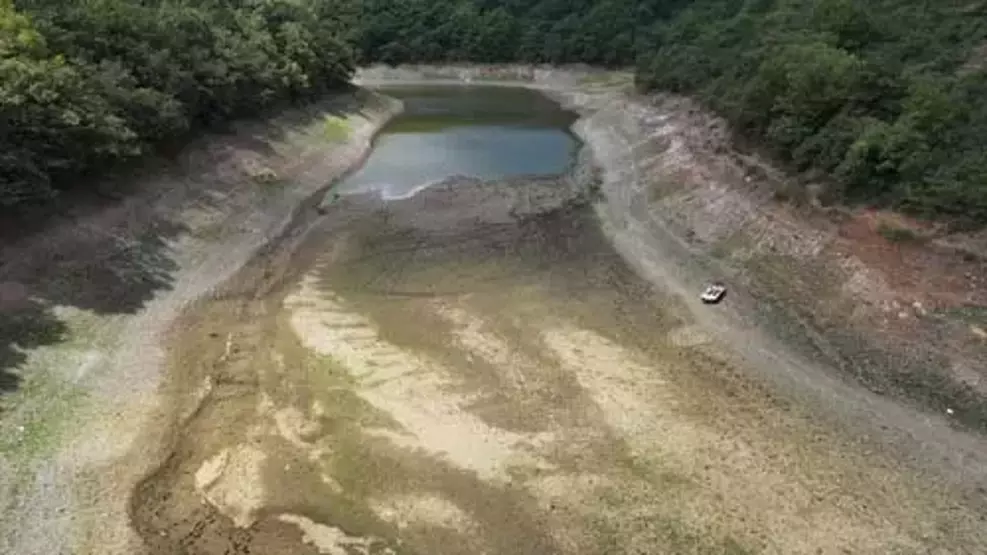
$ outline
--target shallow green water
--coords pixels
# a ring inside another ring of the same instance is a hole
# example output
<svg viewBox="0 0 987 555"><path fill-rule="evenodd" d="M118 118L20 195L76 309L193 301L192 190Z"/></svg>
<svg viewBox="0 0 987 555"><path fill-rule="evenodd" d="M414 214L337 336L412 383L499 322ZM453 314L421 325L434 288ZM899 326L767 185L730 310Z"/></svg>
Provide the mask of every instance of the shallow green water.
<svg viewBox="0 0 987 555"><path fill-rule="evenodd" d="M537 92L528 89L484 86L403 86L382 88L381 92L404 101L405 111L381 132L365 164L336 187L338 193L378 191L386 198L403 198L432 183L457 175L491 179L522 175L549 175L564 172L579 144L568 129L577 117Z"/></svg>

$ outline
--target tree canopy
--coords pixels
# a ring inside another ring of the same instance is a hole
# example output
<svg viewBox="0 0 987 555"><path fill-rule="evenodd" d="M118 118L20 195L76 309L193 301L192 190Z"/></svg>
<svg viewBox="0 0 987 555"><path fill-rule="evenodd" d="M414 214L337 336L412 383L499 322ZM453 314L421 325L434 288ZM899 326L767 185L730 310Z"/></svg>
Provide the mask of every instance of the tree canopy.
<svg viewBox="0 0 987 555"><path fill-rule="evenodd" d="M39 201L114 163L146 153L161 141L179 137L193 128L264 109L280 102L309 98L347 81L353 70L352 50L340 39L341 29L329 2L299 2L291 0L257 0L188 2L161 0L25 0L0 0L0 111L3 115L0 137L0 206Z"/></svg>
<svg viewBox="0 0 987 555"><path fill-rule="evenodd" d="M840 187L844 199L899 207L929 216L944 215L959 224L987 224L987 154L978 144L987 139L987 110L979 100L987 95L984 67L987 54L987 22L984 3L949 1L932 3L913 0L818 0L814 1L778 0L697 0L668 20L656 24L652 43L641 53L638 78L643 89L665 89L696 96L730 119L740 131L760 140L797 169L826 171Z"/></svg>

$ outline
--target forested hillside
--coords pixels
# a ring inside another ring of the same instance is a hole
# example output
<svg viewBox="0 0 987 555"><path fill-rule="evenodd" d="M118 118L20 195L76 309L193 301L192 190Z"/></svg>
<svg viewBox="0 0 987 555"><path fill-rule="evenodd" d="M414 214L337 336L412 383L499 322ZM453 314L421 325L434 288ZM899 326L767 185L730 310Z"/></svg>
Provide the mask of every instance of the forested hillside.
<svg viewBox="0 0 987 555"><path fill-rule="evenodd" d="M666 20L681 7L690 4L687 0L366 0L355 2L359 7L353 32L353 40L364 61L392 63L445 61L449 60L486 62L515 61L534 63L580 63L611 66L633 65L637 51L644 50L654 23Z"/></svg>
<svg viewBox="0 0 987 555"><path fill-rule="evenodd" d="M944 216L956 224L987 224L987 16L987 3L978 1L870 0L769 1L698 0L674 18L657 26L654 41L642 54L638 79L645 88L676 91L696 96L730 119L745 134L763 140L777 155L800 170L819 170L835 178L845 199L897 206L922 214Z"/></svg>
<svg viewBox="0 0 987 555"><path fill-rule="evenodd" d="M0 0L0 186L0 207L45 200L59 188L70 187L117 162L142 155L164 140L180 137L192 129L242 114L250 114L285 100L309 98L348 80L353 68L351 50L340 41L339 13L330 2L242 1L203 0L196 2L160 0L23 0Z"/></svg>
<svg viewBox="0 0 987 555"><path fill-rule="evenodd" d="M987 1L967 0L467 0L0 0L0 104L5 126L0 137L0 204L10 205L51 195L55 187L120 159L140 155L165 138L176 137L197 126L256 111L282 101L311 97L348 79L354 63L471 61L482 62L583 63L611 66L636 66L641 89L679 92L694 96L730 119L743 134L763 144L794 168L836 184L834 198L894 206L967 224L987 224L987 56Z"/></svg>

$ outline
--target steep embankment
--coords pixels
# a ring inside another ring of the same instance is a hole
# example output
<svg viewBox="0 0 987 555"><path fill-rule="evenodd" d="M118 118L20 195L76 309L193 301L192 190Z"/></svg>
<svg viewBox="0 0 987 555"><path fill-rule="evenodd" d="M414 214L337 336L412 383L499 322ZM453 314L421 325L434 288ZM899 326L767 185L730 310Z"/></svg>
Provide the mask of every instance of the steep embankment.
<svg viewBox="0 0 987 555"><path fill-rule="evenodd" d="M125 199L111 203L91 201L30 236L5 242L0 250L0 320L13 325L0 325L0 384L4 391L0 429L0 499L2 508L0 552L21 554L78 553L135 553L137 540L128 527L127 502L132 484L156 461L165 426L145 426L157 412L164 357L160 343L183 308L231 276L263 246L280 236L295 219L316 208L314 195L362 159L376 130L400 108L392 101L357 89L308 109L287 114L264 123L239 123L228 133L203 140L185 149L174 162L165 162L124 187Z"/></svg>

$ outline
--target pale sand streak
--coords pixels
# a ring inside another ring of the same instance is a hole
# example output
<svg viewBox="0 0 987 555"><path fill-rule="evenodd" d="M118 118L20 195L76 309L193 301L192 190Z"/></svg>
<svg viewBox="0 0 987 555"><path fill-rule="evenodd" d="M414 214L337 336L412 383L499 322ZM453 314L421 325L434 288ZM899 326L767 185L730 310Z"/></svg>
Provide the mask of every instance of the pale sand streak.
<svg viewBox="0 0 987 555"><path fill-rule="evenodd" d="M316 290L314 276L304 279L300 292L285 300L286 307L291 313L291 324L305 346L314 351L331 357L361 380L355 391L375 407L389 414L404 427L404 434L382 429L372 431L408 448L422 448L462 468L474 471L482 479L508 481L510 467L539 464L532 453L537 447L553 439L549 434L518 434L492 427L462 408L469 400L448 390L448 372L443 370L440 363L403 350L381 339L372 322L348 310L338 297Z"/></svg>
<svg viewBox="0 0 987 555"><path fill-rule="evenodd" d="M315 547L321 553L325 555L351 555L355 554L364 555L393 555L394 551L389 548L375 548L376 539L350 536L338 528L317 523L303 516L287 514L278 515L279 521L297 526L302 533L305 542Z"/></svg>
<svg viewBox="0 0 987 555"><path fill-rule="evenodd" d="M807 476L794 466L795 476L780 472L779 461L768 460L770 456L739 438L725 437L711 429L695 425L676 411L676 393L659 377L660 369L649 366L634 353L592 332L575 328L557 328L543 332L543 340L565 366L569 367L602 410L608 423L623 434L637 454L658 468L665 467L684 475L703 477L708 485L694 493L688 513L701 520L715 510L726 514L747 515L742 520L764 530L794 553L813 553L821 545L878 552L894 540L916 548L891 519L865 519L855 516L861 500L832 492L827 503L817 503L813 498L814 480L827 480L834 476Z"/></svg>

